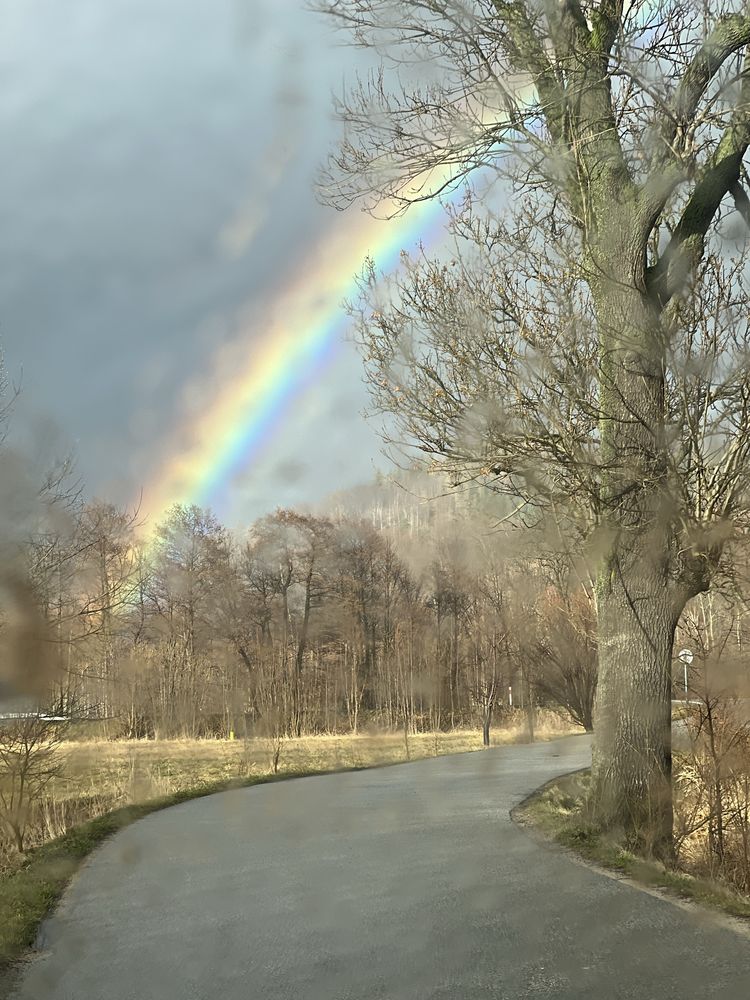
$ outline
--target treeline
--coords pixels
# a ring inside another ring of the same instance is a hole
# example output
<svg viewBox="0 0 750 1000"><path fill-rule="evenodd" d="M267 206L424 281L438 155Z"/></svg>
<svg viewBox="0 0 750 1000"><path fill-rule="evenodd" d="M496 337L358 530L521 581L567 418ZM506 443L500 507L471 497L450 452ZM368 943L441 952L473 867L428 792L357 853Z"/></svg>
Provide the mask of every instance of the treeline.
<svg viewBox="0 0 750 1000"><path fill-rule="evenodd" d="M108 735L122 737L187 737L356 731L367 725L412 731L481 725L488 739L492 718L511 706L532 712L536 704L559 706L589 729L597 666L591 593L563 558L533 559L514 549L511 535L496 529L487 514L453 498L406 502L394 491L374 488L368 500L338 502L327 516L282 509L257 521L245 533L229 532L207 509L176 505L146 540L135 519L107 504L85 504L68 513L66 531L46 531L29 541L28 576L45 630L35 664L43 669L49 709L63 716L106 721Z"/></svg>
<svg viewBox="0 0 750 1000"><path fill-rule="evenodd" d="M536 706L550 706L590 729L596 680L595 599L584 561L572 545L552 544L543 524L522 532L505 530L501 517L462 494L441 495L442 483L425 477L411 482L414 494L378 484L332 501L327 515L279 509L241 532L228 531L209 511L176 505L148 536L135 517L106 504L54 497L22 537L5 543L6 568L0 594L0 707L15 704L14 692L57 716L81 721L81 730L121 738L264 736L278 747L285 736L360 731L371 726L410 733L467 726L485 729L511 708L524 708L532 727ZM747 668L750 561L738 543L721 586L691 602L679 622L674 664L675 728L675 849L688 870L722 877L747 893L750 886L750 674ZM683 646L694 654L687 669L675 657Z"/></svg>

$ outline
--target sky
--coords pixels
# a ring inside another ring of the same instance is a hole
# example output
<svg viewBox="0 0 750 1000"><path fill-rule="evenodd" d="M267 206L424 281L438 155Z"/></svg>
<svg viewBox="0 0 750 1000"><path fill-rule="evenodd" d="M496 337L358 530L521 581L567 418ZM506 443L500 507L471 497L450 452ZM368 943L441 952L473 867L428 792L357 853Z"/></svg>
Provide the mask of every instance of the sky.
<svg viewBox="0 0 750 1000"><path fill-rule="evenodd" d="M371 479L377 468L387 468L374 427L360 416L367 399L360 364L338 305L365 253L395 242L375 223L355 209L343 214L315 202L312 177L338 135L330 98L364 59L297 0L0 0L0 134L4 156L0 187L0 341L9 375L21 390L12 416L11 441L41 465L71 450L88 496L140 507L152 519L173 499L210 505L231 526L240 526L278 506L316 504L327 494ZM260 367L273 343L278 346L274 379L288 383L250 439L240 433L257 392ZM282 344L311 335L312 324L336 326L336 334L290 374ZM421 236L412 222L403 235L406 248Z"/></svg>

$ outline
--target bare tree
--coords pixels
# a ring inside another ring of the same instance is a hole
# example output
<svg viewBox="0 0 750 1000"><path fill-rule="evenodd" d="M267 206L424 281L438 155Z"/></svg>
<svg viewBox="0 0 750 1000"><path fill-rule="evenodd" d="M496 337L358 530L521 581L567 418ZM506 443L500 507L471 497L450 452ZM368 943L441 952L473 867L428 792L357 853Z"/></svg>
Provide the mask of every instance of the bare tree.
<svg viewBox="0 0 750 1000"><path fill-rule="evenodd" d="M490 747L490 734L494 711L502 699L505 680L508 676L508 639L505 595L496 574L481 581L480 586L489 597L488 601L476 600L472 603L471 610L472 627L475 635L474 648L474 665L472 694L481 711L483 746Z"/></svg>
<svg viewBox="0 0 750 1000"><path fill-rule="evenodd" d="M481 189L454 214L454 233L472 252L451 261L417 260L387 293L379 295L374 267L366 278L360 328L377 407L397 414L401 431L460 478L476 477L575 529L589 541L595 561L599 659L592 793L599 820L638 839L647 825L654 854L671 857L670 666L675 626L688 599L709 588L727 538L746 517L749 434L745 312L744 253L737 227L750 219L742 165L750 140L750 19L744 4L621 3L616 0L513 2L502 0L321 0L316 4L360 45L376 49L382 68L338 102L345 136L323 179L323 194L341 206L358 199L402 209L451 189L472 173Z"/></svg>
<svg viewBox="0 0 750 1000"><path fill-rule="evenodd" d="M572 588L553 581L538 571L531 612L527 616L519 640L521 655L533 663L533 686L541 701L562 707L574 722L589 732L593 731L593 713L598 671L595 610L592 595L583 587Z"/></svg>
<svg viewBox="0 0 750 1000"><path fill-rule="evenodd" d="M49 720L40 714L12 720L0 721L0 822L12 839L15 848L19 854L23 853L26 842L26 832L33 809L39 805L50 783L61 772L61 760L58 752L63 736L61 722Z"/></svg>
<svg viewBox="0 0 750 1000"><path fill-rule="evenodd" d="M215 669L218 609L229 559L229 543L226 531L211 513L194 506L184 507L176 504L157 528L157 537L151 555L151 568L148 601L158 641L151 653L152 662L160 664L153 686L153 697L160 708L160 720L169 734L200 735L206 717L222 713Z"/></svg>

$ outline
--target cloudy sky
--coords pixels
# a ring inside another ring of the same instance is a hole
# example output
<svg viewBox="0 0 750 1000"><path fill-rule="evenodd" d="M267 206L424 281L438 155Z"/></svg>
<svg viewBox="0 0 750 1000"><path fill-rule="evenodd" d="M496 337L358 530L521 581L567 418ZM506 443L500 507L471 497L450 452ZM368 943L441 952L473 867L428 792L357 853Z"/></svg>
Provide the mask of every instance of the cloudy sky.
<svg viewBox="0 0 750 1000"><path fill-rule="evenodd" d="M295 0L0 0L0 131L3 153L0 216L0 338L9 374L22 388L13 418L12 439L41 461L72 447L87 493L123 504L137 500L186 443L184 428L193 427L221 400L223 375L217 356L249 357L264 334L264 314L284 309L283 292L325 252L327 235L343 225L341 215L314 202L311 177L337 134L331 119L331 90L339 90L361 58ZM212 489L211 502L229 523L240 524L276 506L308 502L371 477L376 466L385 467L374 430L358 415L367 400L355 351L344 343L330 353L309 387L290 398L255 452ZM301 323L299 304L291 323Z"/></svg>

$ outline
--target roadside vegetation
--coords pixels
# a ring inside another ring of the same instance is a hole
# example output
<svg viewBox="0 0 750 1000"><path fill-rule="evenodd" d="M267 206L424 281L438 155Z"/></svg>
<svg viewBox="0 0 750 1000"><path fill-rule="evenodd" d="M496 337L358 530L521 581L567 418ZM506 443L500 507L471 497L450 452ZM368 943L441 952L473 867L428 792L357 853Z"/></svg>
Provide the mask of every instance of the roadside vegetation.
<svg viewBox="0 0 750 1000"><path fill-rule="evenodd" d="M601 824L592 805L590 774L577 774L553 783L516 810L516 819L535 828L588 859L645 883L741 917L750 917L750 680L746 665L748 642L744 574L738 565L733 589L699 597L686 609L678 628L675 645L695 651L691 664L676 664L672 720L673 778L673 821L671 857L657 859L651 848L653 832L646 822L636 831Z"/></svg>
<svg viewBox="0 0 750 1000"><path fill-rule="evenodd" d="M291 738L279 742L270 739L226 740L49 741L38 746L22 768L0 770L0 874L20 866L30 850L62 836L77 826L113 810L227 782L259 778L269 774L284 775L376 766L440 755L482 749L482 733L474 730L411 734L401 732ZM529 741L526 713L509 713L493 734L492 745ZM547 739L582 731L558 714L547 710L538 710L535 729L536 739ZM15 726L16 736L23 730L25 746L31 729L49 734L51 723L28 720ZM0 731L7 747L12 728L6 724Z"/></svg>
<svg viewBox="0 0 750 1000"><path fill-rule="evenodd" d="M684 859L679 859L671 866L636 853L629 848L624 837L611 830L604 830L597 822L590 808L590 770L567 776L546 786L515 810L513 816L517 822L572 850L587 861L628 878L646 887L660 889L673 896L718 910L731 916L750 920L750 897L709 876L693 873L686 868Z"/></svg>

